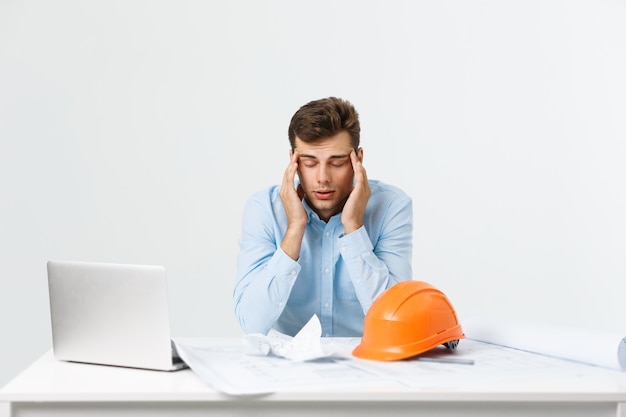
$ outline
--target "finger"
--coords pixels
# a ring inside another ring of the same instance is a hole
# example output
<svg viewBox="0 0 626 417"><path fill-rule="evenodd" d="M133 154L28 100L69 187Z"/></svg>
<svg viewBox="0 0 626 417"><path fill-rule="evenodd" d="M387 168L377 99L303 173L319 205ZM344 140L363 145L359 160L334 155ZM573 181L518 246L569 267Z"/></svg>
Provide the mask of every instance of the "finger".
<svg viewBox="0 0 626 417"><path fill-rule="evenodd" d="M355 175L355 183L362 183L368 179L366 175L365 170L360 160L357 156L355 151L353 149L350 154L351 161L353 166L353 170Z"/></svg>
<svg viewBox="0 0 626 417"><path fill-rule="evenodd" d="M358 169L358 165L359 161L354 150L351 150L350 154L350 158L354 173L356 174Z"/></svg>
<svg viewBox="0 0 626 417"><path fill-rule="evenodd" d="M284 173L283 180L283 185L284 187L288 187L293 184L293 182L295 178L295 173L297 169L297 165L293 164L295 163L290 163L286 168Z"/></svg>
<svg viewBox="0 0 626 417"><path fill-rule="evenodd" d="M297 169L298 164L298 160L299 156L296 150L292 152L290 150L290 163L287 168L286 172L289 172L294 170Z"/></svg>
<svg viewBox="0 0 626 417"><path fill-rule="evenodd" d="M353 166L357 163L359 162L358 158L354 149L353 148L350 152L350 158Z"/></svg>

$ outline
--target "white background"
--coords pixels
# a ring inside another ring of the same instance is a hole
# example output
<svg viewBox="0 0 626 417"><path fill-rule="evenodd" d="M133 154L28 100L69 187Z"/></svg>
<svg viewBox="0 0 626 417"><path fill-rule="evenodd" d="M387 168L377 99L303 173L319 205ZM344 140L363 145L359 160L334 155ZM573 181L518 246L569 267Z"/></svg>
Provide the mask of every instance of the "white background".
<svg viewBox="0 0 626 417"><path fill-rule="evenodd" d="M0 0L0 386L51 347L45 261L55 259L166 265L168 271L173 336L240 336L233 312L232 297L242 204L254 190L279 182L288 159L287 126L292 113L309 100L334 95L351 100L360 112L368 176L401 186L413 197L415 221L414 278L430 282L448 294L460 318L482 314L626 332L626 24L626 2L617 0L557 1L264 1L86 1Z"/></svg>

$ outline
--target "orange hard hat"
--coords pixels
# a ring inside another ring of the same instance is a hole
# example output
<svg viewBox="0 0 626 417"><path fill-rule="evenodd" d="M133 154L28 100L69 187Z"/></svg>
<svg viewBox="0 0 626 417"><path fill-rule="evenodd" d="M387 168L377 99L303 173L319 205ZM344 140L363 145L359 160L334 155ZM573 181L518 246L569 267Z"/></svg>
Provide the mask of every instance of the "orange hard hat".
<svg viewBox="0 0 626 417"><path fill-rule="evenodd" d="M387 289L377 297L365 315L363 335L360 343L353 351L353 355L359 358L386 361L405 359L432 349L442 344L451 349L455 349L459 340L465 337L454 310L448 298L438 289L423 281L408 280L400 282Z"/></svg>

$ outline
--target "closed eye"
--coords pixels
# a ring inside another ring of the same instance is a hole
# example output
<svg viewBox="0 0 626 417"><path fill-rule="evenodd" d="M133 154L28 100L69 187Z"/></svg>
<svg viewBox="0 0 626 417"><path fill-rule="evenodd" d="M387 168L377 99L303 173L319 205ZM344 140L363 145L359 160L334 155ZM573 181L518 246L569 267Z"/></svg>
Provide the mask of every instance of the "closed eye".
<svg viewBox="0 0 626 417"><path fill-rule="evenodd" d="M340 168L346 165L350 161L349 156L340 155L342 156L333 156L329 159L327 163L332 167L336 168ZM300 161L304 167L311 168L316 166L321 162L316 158L308 156L300 156Z"/></svg>
<svg viewBox="0 0 626 417"><path fill-rule="evenodd" d="M330 163L332 167L341 167L348 163L349 159L350 158L344 157L340 157L338 158L333 158Z"/></svg>
<svg viewBox="0 0 626 417"><path fill-rule="evenodd" d="M306 167L313 167L318 164L316 160L308 159L304 159L303 161L302 159L302 164Z"/></svg>

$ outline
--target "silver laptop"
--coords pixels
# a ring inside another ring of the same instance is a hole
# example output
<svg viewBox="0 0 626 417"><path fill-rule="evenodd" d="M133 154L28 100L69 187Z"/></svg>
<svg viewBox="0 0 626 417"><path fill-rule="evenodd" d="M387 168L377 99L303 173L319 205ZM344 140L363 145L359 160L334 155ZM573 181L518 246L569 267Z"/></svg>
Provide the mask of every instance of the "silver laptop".
<svg viewBox="0 0 626 417"><path fill-rule="evenodd" d="M58 261L49 261L47 265L52 330L53 352L58 360L168 371L180 369L186 365L178 356L170 335L167 284L165 267L159 266L131 265Z"/></svg>

